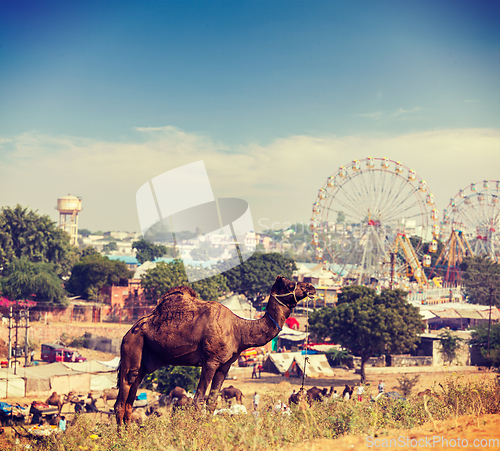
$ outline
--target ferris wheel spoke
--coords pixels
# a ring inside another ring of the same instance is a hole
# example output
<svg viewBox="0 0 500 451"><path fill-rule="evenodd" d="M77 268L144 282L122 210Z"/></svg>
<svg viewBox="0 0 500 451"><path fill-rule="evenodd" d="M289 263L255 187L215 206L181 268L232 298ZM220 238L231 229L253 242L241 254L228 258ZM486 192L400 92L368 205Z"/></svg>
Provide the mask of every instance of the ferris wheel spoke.
<svg viewBox="0 0 500 451"><path fill-rule="evenodd" d="M403 214L408 211L414 209L414 208L421 203L417 200L412 203L413 204L405 205L401 205L397 207L402 207L398 210L394 210L392 211L390 216L388 217L390 221L394 221L398 219L402 219L404 217ZM414 215L419 216L423 215L422 214L421 212L416 212L418 213L414 213Z"/></svg>
<svg viewBox="0 0 500 451"><path fill-rule="evenodd" d="M353 196L353 203L357 203L361 204L362 208L367 209L369 209L370 203L368 199L362 194L362 190L358 187L357 183L359 182L355 181L361 177L360 173L357 177L350 177L349 180L353 183L351 184L352 188L350 192Z"/></svg>
<svg viewBox="0 0 500 451"><path fill-rule="evenodd" d="M353 217L359 218L359 211L356 211L352 206L337 198L336 201L338 203L346 209L352 212L353 213ZM332 207L326 207L325 206L326 210L338 213L341 210L337 210L330 208Z"/></svg>
<svg viewBox="0 0 500 451"><path fill-rule="evenodd" d="M408 190L404 188L408 188L407 184L402 183L400 189L395 196L391 197L386 207L387 210L393 210L397 208L403 204L413 196L415 192L415 190L408 191ZM400 197L400 196L405 196L401 198Z"/></svg>

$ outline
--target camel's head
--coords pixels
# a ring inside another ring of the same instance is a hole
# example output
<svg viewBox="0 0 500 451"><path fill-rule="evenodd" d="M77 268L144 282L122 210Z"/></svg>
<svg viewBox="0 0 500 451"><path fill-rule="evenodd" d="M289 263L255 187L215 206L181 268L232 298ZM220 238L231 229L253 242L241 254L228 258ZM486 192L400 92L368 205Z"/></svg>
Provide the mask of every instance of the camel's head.
<svg viewBox="0 0 500 451"><path fill-rule="evenodd" d="M299 301L307 297L311 298L315 296L316 290L312 284L301 282L293 282L283 276L278 276L271 290L271 292L278 301L291 309L295 307Z"/></svg>

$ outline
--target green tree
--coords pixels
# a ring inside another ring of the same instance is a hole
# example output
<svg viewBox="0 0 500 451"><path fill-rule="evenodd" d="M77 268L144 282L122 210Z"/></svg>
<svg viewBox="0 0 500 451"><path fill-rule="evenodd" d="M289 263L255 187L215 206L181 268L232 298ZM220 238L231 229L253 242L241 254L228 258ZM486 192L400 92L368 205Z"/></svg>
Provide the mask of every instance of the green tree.
<svg viewBox="0 0 500 451"><path fill-rule="evenodd" d="M182 260L176 259L171 262L158 262L155 267L149 270L143 275L141 283L148 299L155 303L170 289L176 286L184 285L192 287L201 299L208 301L217 301L219 297L229 290L227 283L227 278L220 274L195 282L189 284Z"/></svg>
<svg viewBox="0 0 500 451"><path fill-rule="evenodd" d="M481 354L487 359L489 365L493 367L500 368L500 324L494 324L489 331L487 326L479 326L472 329L470 345L480 347ZM489 339L489 356L488 353L488 337Z"/></svg>
<svg viewBox="0 0 500 451"><path fill-rule="evenodd" d="M478 256L478 257L467 258L461 263L460 267L462 274L462 278L465 289L464 289L468 302L483 305L491 305L500 307L500 265L496 263L487 257Z"/></svg>
<svg viewBox="0 0 500 451"><path fill-rule="evenodd" d="M167 254L168 250L166 246L160 245L156 245L149 241L142 238L141 240L133 242L132 247L134 249L136 249L136 257L141 265L147 261L153 261L157 258L161 257Z"/></svg>
<svg viewBox="0 0 500 451"><path fill-rule="evenodd" d="M38 304L43 303L47 305L67 305L66 294L61 281L57 275L55 265L51 263L41 262L33 262L24 256L20 258L14 257L3 272L3 276L0 281L0 288L2 295L11 300L23 300L28 299L36 301Z"/></svg>
<svg viewBox="0 0 500 451"><path fill-rule="evenodd" d="M113 242L103 245L103 252L109 253L109 252L118 250L118 246L116 242L114 240Z"/></svg>
<svg viewBox="0 0 500 451"><path fill-rule="evenodd" d="M454 334L449 330L443 330L439 335L439 345L445 361L446 363L450 364L456 359L457 353L461 346L464 340L460 338Z"/></svg>
<svg viewBox="0 0 500 451"><path fill-rule="evenodd" d="M155 389L155 391L165 394L169 394L171 390L178 386L183 388L188 392L196 389L201 373L201 368L197 367L165 366L146 376L145 377L142 386L147 389Z"/></svg>
<svg viewBox="0 0 500 451"><path fill-rule="evenodd" d="M71 245L69 235L58 227L46 214L42 216L27 208L17 205L15 208L3 207L0 213L0 267L5 267L16 258L25 257L33 262L53 263L57 275L66 275L69 271L77 257L77 248Z"/></svg>
<svg viewBox="0 0 500 451"><path fill-rule="evenodd" d="M365 365L369 358L378 354L387 353L402 353L414 348L419 339L419 335L423 327L423 323L418 309L406 301L406 293L401 290L384 290L378 295L374 289L362 286L342 287L342 292L339 296L337 306L323 308L309 314L310 331L313 339L322 340L328 338L361 357L361 380L365 382Z"/></svg>
<svg viewBox="0 0 500 451"><path fill-rule="evenodd" d="M74 295L86 298L95 299L99 290L104 286L115 285L126 285L128 279L132 277L133 273L128 269L125 263L118 261L113 261L106 257L99 254L92 253L82 258L73 268L71 276L66 285L67 291Z"/></svg>
<svg viewBox="0 0 500 451"><path fill-rule="evenodd" d="M462 273L462 277L465 288L464 293L469 302L484 305L489 305L490 308L488 326L487 353L489 356L490 342L491 318L491 310L493 306L500 307L500 265L493 261L488 257L479 256L465 259L460 266Z"/></svg>
<svg viewBox="0 0 500 451"><path fill-rule="evenodd" d="M241 294L245 294L248 298L255 298L262 294L267 295L277 276L281 275L291 279L293 271L297 269L293 259L285 257L278 253L268 253L266 254L256 253L243 263L225 272L230 290Z"/></svg>

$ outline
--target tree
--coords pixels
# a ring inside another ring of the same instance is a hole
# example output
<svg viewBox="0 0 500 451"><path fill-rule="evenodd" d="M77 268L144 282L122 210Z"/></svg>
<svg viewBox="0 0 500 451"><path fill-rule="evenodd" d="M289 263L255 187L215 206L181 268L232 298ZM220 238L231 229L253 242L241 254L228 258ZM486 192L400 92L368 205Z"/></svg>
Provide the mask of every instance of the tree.
<svg viewBox="0 0 500 451"><path fill-rule="evenodd" d="M449 330L443 330L439 335L440 342L439 343L444 359L446 363L450 364L456 359L457 353L461 346L464 340L455 335Z"/></svg>
<svg viewBox="0 0 500 451"><path fill-rule="evenodd" d="M118 250L118 246L116 242L114 241L104 245L103 248L103 252L109 253L109 252Z"/></svg>
<svg viewBox="0 0 500 451"><path fill-rule="evenodd" d="M310 331L313 339L324 340L328 338L361 357L361 381L365 381L365 365L369 358L375 355L383 353L402 353L414 348L419 339L418 335L423 328L423 323L418 309L406 301L406 292L399 290L384 290L378 295L374 289L362 286L342 287L342 292L339 296L337 306L323 308L311 313L309 317Z"/></svg>
<svg viewBox="0 0 500 451"><path fill-rule="evenodd" d="M490 309L489 314L488 328L487 351L489 357L490 341L491 319L491 310L493 306L500 307L500 265L486 257L479 256L465 259L461 264L460 267L465 288L465 295L469 302L484 305L489 305Z"/></svg>
<svg viewBox="0 0 500 451"><path fill-rule="evenodd" d="M262 293L267 293L278 275L282 275L290 279L292 278L293 271L297 269L294 260L286 257L278 253L270 253L266 254L256 253L243 263L223 273L227 279L230 290L247 296L254 299Z"/></svg>
<svg viewBox="0 0 500 451"><path fill-rule="evenodd" d="M500 307L500 266L489 258L487 257L478 256L464 259L460 266L463 283L465 287L465 295L470 303L485 305L491 305Z"/></svg>
<svg viewBox="0 0 500 451"><path fill-rule="evenodd" d="M177 386L184 388L187 391L196 390L201 372L201 368L197 367L165 366L146 376L145 377L142 386L147 389L153 389L158 392L165 394L167 394Z"/></svg>
<svg viewBox="0 0 500 451"><path fill-rule="evenodd" d="M132 248L137 250L136 257L140 264L142 264L147 261L153 261L157 258L161 257L167 254L168 250L166 246L160 245L156 245L145 239L141 239L141 240L133 242Z"/></svg>
<svg viewBox="0 0 500 451"><path fill-rule="evenodd" d="M55 265L51 263L41 262L33 262L24 256L20 258L14 257L5 270L1 279L0 288L2 295L11 300L23 300L30 299L36 301L39 306L41 302L47 305L67 305L66 294L61 281L57 275Z"/></svg>
<svg viewBox="0 0 500 451"><path fill-rule="evenodd" d="M486 359L489 365L493 367L500 368L500 324L491 325L490 331L488 327L482 326L475 327L472 331L470 344L472 346L476 346L480 348L481 353ZM488 353L488 336L489 338L489 356Z"/></svg>
<svg viewBox="0 0 500 451"><path fill-rule="evenodd" d="M81 259L72 269L71 276L66 285L66 290L74 295L81 296L85 298L95 299L99 290L104 286L115 285L126 285L128 280L134 275L127 267L125 263L118 261L113 261L106 257L99 254L90 253Z"/></svg>
<svg viewBox="0 0 500 451"><path fill-rule="evenodd" d="M141 283L148 299L156 303L169 289L177 286L184 285L192 287L201 299L208 301L217 301L220 296L229 290L227 284L227 280L222 274L217 274L213 276L193 283L189 283L187 277L182 261L178 259L168 263L164 262L158 262L155 267L149 270L143 275Z"/></svg>
<svg viewBox="0 0 500 451"><path fill-rule="evenodd" d="M36 212L18 205L14 207L3 207L0 213L0 267L6 267L15 258L27 257L29 261L36 262L53 263L57 275L66 275L77 258L77 248L71 245L69 235L58 227L47 215L39 216Z"/></svg>

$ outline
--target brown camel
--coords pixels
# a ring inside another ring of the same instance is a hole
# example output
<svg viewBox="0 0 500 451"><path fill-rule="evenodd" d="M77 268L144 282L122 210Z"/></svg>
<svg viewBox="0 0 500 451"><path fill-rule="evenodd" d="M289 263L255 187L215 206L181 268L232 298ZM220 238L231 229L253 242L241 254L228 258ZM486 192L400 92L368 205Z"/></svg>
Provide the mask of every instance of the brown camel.
<svg viewBox="0 0 500 451"><path fill-rule="evenodd" d="M151 313L137 321L123 338L121 346L121 359L118 374L119 395L115 405L115 410L118 427L124 422L129 425L133 406L138 387L144 376L166 365L189 366L201 366L202 370L194 401L195 406L199 407L205 400L207 390L210 385L209 400L209 409L214 408L221 387L233 362L237 361L240 353L246 349L265 345L277 335L298 302L306 297L315 295L316 291L312 285L303 282L295 283L282 276L278 276L272 288L265 315L257 320L246 320L235 315L228 308L217 302L208 302L198 299L194 290L185 286L172 288L163 296L161 301Z"/></svg>
<svg viewBox="0 0 500 451"><path fill-rule="evenodd" d="M54 406L57 406L59 409L58 413L60 414L62 410L63 405L69 401L73 396L75 392L70 392L69 394L61 396L62 395L57 394L57 392L53 392L49 398L45 401L46 404Z"/></svg>
<svg viewBox="0 0 500 451"><path fill-rule="evenodd" d="M186 395L187 398L187 393L185 389L181 387L177 386L169 393L166 405L168 406L172 403L175 398L179 399Z"/></svg>
<svg viewBox="0 0 500 451"><path fill-rule="evenodd" d="M103 399L105 406L107 406L107 401L110 400L116 400L118 396L118 389L105 389L100 397L101 398Z"/></svg>
<svg viewBox="0 0 500 451"><path fill-rule="evenodd" d="M328 392L328 389L324 388L325 389L320 389L315 386L307 390L306 395L309 405L311 405L313 401L316 401L321 402Z"/></svg>
<svg viewBox="0 0 500 451"><path fill-rule="evenodd" d="M242 397L245 397L244 396L240 390L230 385L230 386L223 389L222 389L220 393L223 400L227 403L229 399L235 398L237 403L242 404Z"/></svg>

